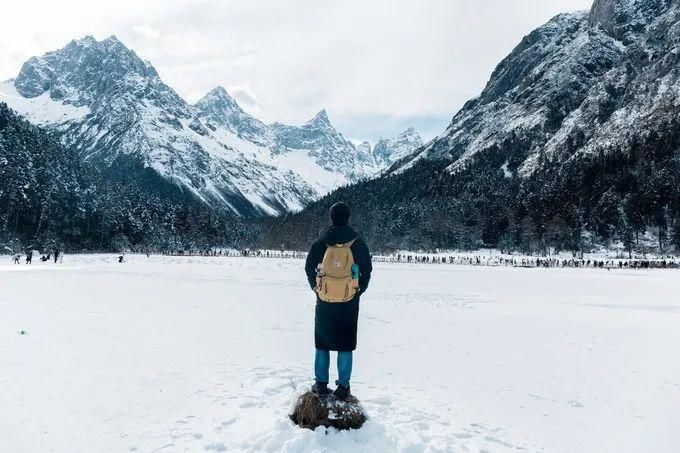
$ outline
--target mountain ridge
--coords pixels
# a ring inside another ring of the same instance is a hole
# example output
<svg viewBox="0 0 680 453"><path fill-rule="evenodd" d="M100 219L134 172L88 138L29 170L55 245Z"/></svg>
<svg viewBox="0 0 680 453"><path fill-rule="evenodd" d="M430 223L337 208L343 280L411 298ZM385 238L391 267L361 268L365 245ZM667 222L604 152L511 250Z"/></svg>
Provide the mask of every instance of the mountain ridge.
<svg viewBox="0 0 680 453"><path fill-rule="evenodd" d="M220 205L238 215L249 216L275 215L297 210L336 187L374 176L380 169L370 154L357 148L333 127L324 109L302 126L290 126L278 123L266 124L244 111L225 89L217 86L192 106L161 80L156 70L114 36L98 41L89 35L79 40L73 40L61 49L30 59L23 64L18 76L0 86L0 98L34 123L48 128L59 135L64 146L75 151L82 159L100 167L108 176L121 179L132 170L141 177L147 168L157 173L168 183L206 203Z"/></svg>

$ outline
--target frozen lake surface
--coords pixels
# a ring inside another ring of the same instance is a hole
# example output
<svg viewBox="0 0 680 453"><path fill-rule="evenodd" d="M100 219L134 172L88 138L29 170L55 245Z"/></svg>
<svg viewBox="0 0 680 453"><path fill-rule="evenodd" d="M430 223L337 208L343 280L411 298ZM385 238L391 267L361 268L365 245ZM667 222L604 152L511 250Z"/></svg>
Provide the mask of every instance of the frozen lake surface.
<svg viewBox="0 0 680 453"><path fill-rule="evenodd" d="M680 438L680 271L614 271L583 269L521 269L439 265L377 264L371 286L362 301L352 389L371 417L362 430L349 432L299 430L286 419L292 396L312 384L314 298L299 260L243 258L198 258L127 256L128 263L118 264L112 255L66 256L64 264L11 265L4 256L0 268L0 450L10 452L340 451L393 452L465 451L622 452L678 452Z"/></svg>

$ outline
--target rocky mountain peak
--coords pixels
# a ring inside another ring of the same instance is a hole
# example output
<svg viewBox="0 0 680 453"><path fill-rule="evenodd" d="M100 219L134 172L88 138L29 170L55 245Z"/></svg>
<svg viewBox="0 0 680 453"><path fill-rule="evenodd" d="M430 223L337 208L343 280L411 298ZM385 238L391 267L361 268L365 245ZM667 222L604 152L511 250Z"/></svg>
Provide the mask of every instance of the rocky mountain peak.
<svg viewBox="0 0 680 453"><path fill-rule="evenodd" d="M591 9L590 19L589 21L591 26L598 26L607 31L612 32L616 21L615 16L617 4L622 0L595 0L595 1ZM624 0L628 2L629 0Z"/></svg>
<svg viewBox="0 0 680 453"><path fill-rule="evenodd" d="M22 96L30 98L38 96L49 90L52 98L64 100L75 105L87 104L124 79L138 78L151 79L159 77L156 71L149 63L141 59L114 36L98 41L90 35L81 39L72 41L62 49L47 53L40 57L33 57L24 63L18 76L15 81L15 87Z"/></svg>
<svg viewBox="0 0 680 453"><path fill-rule="evenodd" d="M209 122L218 124L237 134L240 137L263 146L271 146L272 143L271 134L269 127L243 110L234 98L221 86L217 86L207 93L204 97L194 104L195 109L199 112L199 116Z"/></svg>
<svg viewBox="0 0 680 453"><path fill-rule="evenodd" d="M198 108L204 111L207 107L214 109L225 111L230 111L243 112L242 109L234 98L221 86L216 86L194 105Z"/></svg>
<svg viewBox="0 0 680 453"><path fill-rule="evenodd" d="M103 40L106 44L107 43L114 45L119 45L117 44L123 45L121 41L118 39L116 35L113 34Z"/></svg>
<svg viewBox="0 0 680 453"><path fill-rule="evenodd" d="M617 39L627 44L634 40L634 36L644 32L649 24L669 7L673 0L595 0L590 12L589 25L600 29Z"/></svg>
<svg viewBox="0 0 680 453"><path fill-rule="evenodd" d="M313 118L306 123L306 124L311 125L315 125L332 127L326 111L327 110L323 109L317 113Z"/></svg>
<svg viewBox="0 0 680 453"><path fill-rule="evenodd" d="M82 38L78 39L71 40L71 44L74 44L83 46L87 46L96 45L97 42L95 38L91 35L87 35Z"/></svg>
<svg viewBox="0 0 680 453"><path fill-rule="evenodd" d="M218 85L208 92L207 96L213 96L218 98L222 98L231 99L231 97L228 93L226 89L220 85Z"/></svg>
<svg viewBox="0 0 680 453"><path fill-rule="evenodd" d="M417 131L413 127L409 127L404 131L396 137L418 142L422 145L422 139Z"/></svg>
<svg viewBox="0 0 680 453"><path fill-rule="evenodd" d="M387 166L411 154L424 143L422 139L415 129L411 127L392 138L381 138L376 144L373 150L373 155L377 164L381 166Z"/></svg>
<svg viewBox="0 0 680 453"><path fill-rule="evenodd" d="M371 144L367 141L364 141L357 145L357 150L360 152L366 152L370 154L372 148Z"/></svg>

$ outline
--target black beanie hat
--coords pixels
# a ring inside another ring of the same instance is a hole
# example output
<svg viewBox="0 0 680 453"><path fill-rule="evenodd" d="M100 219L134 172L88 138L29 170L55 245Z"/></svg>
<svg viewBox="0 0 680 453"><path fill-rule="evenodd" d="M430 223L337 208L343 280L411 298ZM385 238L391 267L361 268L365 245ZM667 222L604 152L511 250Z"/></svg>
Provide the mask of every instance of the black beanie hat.
<svg viewBox="0 0 680 453"><path fill-rule="evenodd" d="M333 205L330 209L330 218L333 225L338 226L346 226L348 225L351 214L350 208L346 203L342 202L338 202Z"/></svg>

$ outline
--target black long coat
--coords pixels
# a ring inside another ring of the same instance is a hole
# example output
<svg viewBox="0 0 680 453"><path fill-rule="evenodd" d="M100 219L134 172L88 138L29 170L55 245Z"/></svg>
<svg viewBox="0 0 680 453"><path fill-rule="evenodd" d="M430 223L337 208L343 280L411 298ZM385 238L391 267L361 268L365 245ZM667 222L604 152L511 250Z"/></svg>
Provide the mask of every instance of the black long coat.
<svg viewBox="0 0 680 453"><path fill-rule="evenodd" d="M317 298L315 313L315 348L321 350L344 351L352 351L356 349L357 339L357 330L360 296L367 290L371 276L372 269L371 256L366 244L350 226L330 226L321 230L318 237L312 245L306 261L305 269L310 287L314 289L316 285L316 269L318 264L322 262L327 246L355 241L351 247L355 263L359 266L359 289L355 297L351 301L344 303L327 303Z"/></svg>

